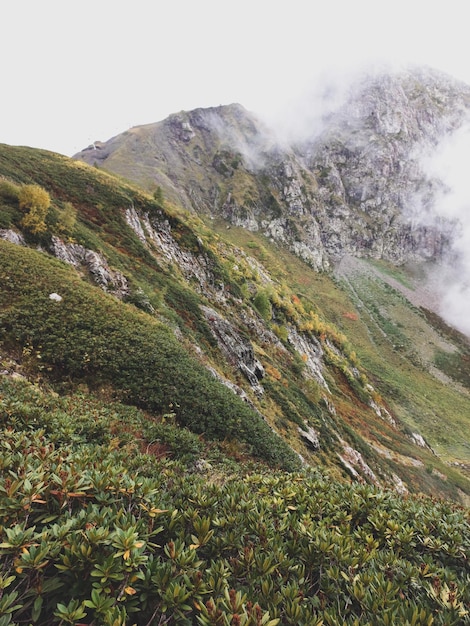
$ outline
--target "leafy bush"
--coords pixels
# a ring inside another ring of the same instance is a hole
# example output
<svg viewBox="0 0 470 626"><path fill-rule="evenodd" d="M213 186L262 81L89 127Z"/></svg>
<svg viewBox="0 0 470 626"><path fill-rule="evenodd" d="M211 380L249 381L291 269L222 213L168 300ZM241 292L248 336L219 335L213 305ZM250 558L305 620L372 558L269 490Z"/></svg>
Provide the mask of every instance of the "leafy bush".
<svg viewBox="0 0 470 626"><path fill-rule="evenodd" d="M170 307L177 312L181 319L203 339L209 346L216 347L217 343L211 332L206 320L200 309L200 301L191 289L186 288L174 281L169 281L165 296L165 300Z"/></svg>
<svg viewBox="0 0 470 626"><path fill-rule="evenodd" d="M65 202L61 210L59 210L57 222L57 226L58 232L62 235L70 235L73 231L76 222L77 216L77 212L73 205L69 202Z"/></svg>
<svg viewBox="0 0 470 626"><path fill-rule="evenodd" d="M7 204L14 206L18 206L19 200L20 191L20 187L14 183L10 181L6 180L0 180L0 199Z"/></svg>
<svg viewBox="0 0 470 626"><path fill-rule="evenodd" d="M292 474L266 472L248 473L242 468L219 486L178 464L153 458L147 478L129 470L129 448L81 442L54 444L43 428L49 404L59 410L64 400L47 394L27 382L0 379L0 415L9 425L0 429L0 557L1 579L0 618L2 624L36 623L40 625L88 623L144 626L151 623L215 625L243 624L247 626L364 624L469 625L468 555L470 550L468 510L425 499L405 498L364 485L340 484L312 471ZM34 421L24 419L26 406L34 407L34 396L44 408L36 413ZM66 430L71 416L57 410L58 427ZM74 406L88 414L90 405L76 397Z"/></svg>
<svg viewBox="0 0 470 626"><path fill-rule="evenodd" d="M20 189L18 197L20 210L27 211L21 221L21 225L27 230L33 234L37 234L46 231L46 225L45 221L51 201L49 193L44 189L38 185L23 185Z"/></svg>
<svg viewBox="0 0 470 626"><path fill-rule="evenodd" d="M199 456L203 448L203 445L199 437L187 429L179 427L175 424L167 423L147 423L144 427L143 432L146 438L150 443L157 442L164 444L167 446L172 457L180 459L189 460L193 459Z"/></svg>
<svg viewBox="0 0 470 626"><path fill-rule="evenodd" d="M255 296L253 300L253 304L263 319L270 320L272 316L272 309L269 297L265 290L259 290Z"/></svg>
<svg viewBox="0 0 470 626"><path fill-rule="evenodd" d="M18 209L15 208L8 205L0 204L0 228L8 229L17 223L18 219Z"/></svg>

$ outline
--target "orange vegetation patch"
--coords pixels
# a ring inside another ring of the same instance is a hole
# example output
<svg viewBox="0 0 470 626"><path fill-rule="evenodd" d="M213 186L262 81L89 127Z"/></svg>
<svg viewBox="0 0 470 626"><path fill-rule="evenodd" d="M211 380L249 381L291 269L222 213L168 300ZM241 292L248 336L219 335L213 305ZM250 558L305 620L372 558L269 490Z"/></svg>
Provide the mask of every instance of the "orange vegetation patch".
<svg viewBox="0 0 470 626"><path fill-rule="evenodd" d="M357 321L359 318L357 314L353 312L345 312L342 316L346 318L355 321Z"/></svg>
<svg viewBox="0 0 470 626"><path fill-rule="evenodd" d="M276 380L281 380L282 376L279 370L273 366L269 364L265 365L265 370L268 375Z"/></svg>
<svg viewBox="0 0 470 626"><path fill-rule="evenodd" d="M146 453L152 455L158 459L164 458L168 457L170 451L168 446L163 443L157 442L152 442L147 444L142 443L141 448L141 452Z"/></svg>

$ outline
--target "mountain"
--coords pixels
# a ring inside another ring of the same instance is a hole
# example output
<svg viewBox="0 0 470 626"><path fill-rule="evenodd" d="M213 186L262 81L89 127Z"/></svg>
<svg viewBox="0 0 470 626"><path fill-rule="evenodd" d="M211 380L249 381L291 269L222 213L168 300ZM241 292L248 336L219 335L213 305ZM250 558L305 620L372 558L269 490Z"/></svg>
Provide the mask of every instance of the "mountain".
<svg viewBox="0 0 470 626"><path fill-rule="evenodd" d="M0 560L3 587L0 606L1 623L149 624L158 621L177 624L243 623L247 624L336 624L347 615L352 623L464 623L468 612L468 510L460 505L470 500L468 437L470 348L467 340L427 310L411 305L402 292L412 293L416 276L384 262L350 258L345 278L315 272L299 258L258 234L211 219L208 227L194 214L178 209L92 166L44 151L0 145Z"/></svg>
<svg viewBox="0 0 470 626"><path fill-rule="evenodd" d="M327 467L340 476L349 476L402 490L450 493L463 500L470 491L463 473L468 463L469 382L465 364L470 352L468 341L427 310L411 304L405 295L420 278L392 266L350 259L340 278L313 271L298 258L259 235L212 220L206 226L198 217L161 202L99 169L47 152L4 146L1 155L3 240L2 247L3 295L1 320L8 371L22 373L34 364L32 375L56 385L82 386L95 394L108 389L110 395L160 416L171 412L177 423L211 439L234 438L260 459L291 468L302 462ZM40 187L52 203L40 229L26 219L24 193ZM44 251L66 264L60 273ZM51 308L50 294L57 294L64 299Z"/></svg>
<svg viewBox="0 0 470 626"><path fill-rule="evenodd" d="M239 104L177 113L158 123L133 128L105 143L98 142L77 154L77 158L119 174L138 183L151 192L160 187L168 198L199 214L222 217L232 224L262 233L279 243L283 243L317 269L328 269L346 254L383 259L396 263L422 259L439 259L448 249L455 226L452 222L445 225L432 214L432 196L441 186L423 170L422 157L430 153L440 140L468 120L470 105L470 87L433 70L421 68L404 72L368 77L355 86L344 104L324 118L320 127L306 128L304 136L292 145L279 142L274 134Z"/></svg>
<svg viewBox="0 0 470 626"><path fill-rule="evenodd" d="M135 129L82 153L90 163L35 149L0 145L0 623L177 624L422 624L468 623L470 600L468 578L470 477L469 424L470 415L469 340L438 317L422 280L427 261L439 261L452 237L451 225L420 225L406 219L407 200L441 185L425 178L414 155L418 145L429 147L465 120L467 89L433 73L424 73L411 91L411 75L369 81L318 131L292 147L280 147L274 136L239 105L177 114L160 123ZM363 128L374 141L363 143ZM394 115L384 104L394 101Z"/></svg>

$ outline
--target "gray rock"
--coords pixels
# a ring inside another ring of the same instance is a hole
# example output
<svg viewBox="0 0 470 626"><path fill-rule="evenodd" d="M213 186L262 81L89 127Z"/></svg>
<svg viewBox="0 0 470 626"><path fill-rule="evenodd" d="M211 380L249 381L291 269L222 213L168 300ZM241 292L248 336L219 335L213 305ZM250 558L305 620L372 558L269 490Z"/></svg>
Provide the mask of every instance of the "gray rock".
<svg viewBox="0 0 470 626"><path fill-rule="evenodd" d="M78 244L72 243L66 243L54 235L52 238L51 252L58 258L67 263L72 265L77 268L85 268L91 275L95 283L99 285L102 289L122 299L130 293L130 289L126 278L122 273L117 270L111 269L103 255Z"/></svg>
<svg viewBox="0 0 470 626"><path fill-rule="evenodd" d="M249 340L241 336L232 324L210 307L203 306L202 309L211 330L218 343L219 347L231 365L241 371L247 379L255 392L261 396L264 392L263 388L260 383L265 374L263 366L255 357L253 347Z"/></svg>
<svg viewBox="0 0 470 626"><path fill-rule="evenodd" d="M321 133L314 127L295 145L280 144L272 132L240 105L230 105L179 113L157 123L131 129L103 144L96 144L75 156L90 163L99 162L110 170L152 187L159 184L167 197L191 211L222 217L232 224L263 234L289 248L317 270L329 269L346 254L362 257L382 258L397 264L412 260L440 260L449 251L456 224L435 219L432 207L433 198L442 185L422 171L421 156L432 152L438 142L467 121L470 110L470 87L432 70L416 69L367 78L353 89L346 104L326 118ZM134 228L141 238L146 234L137 223ZM418 213L426 215L426 220L416 219Z"/></svg>
<svg viewBox="0 0 470 626"><path fill-rule="evenodd" d="M19 245L26 245L22 234L15 231L11 229L0 229L0 238L14 244Z"/></svg>
<svg viewBox="0 0 470 626"><path fill-rule="evenodd" d="M314 451L317 451L320 447L320 440L319 435L316 430L309 426L305 430L299 427L298 426L298 431L302 438L306 441L308 446Z"/></svg>
<svg viewBox="0 0 470 626"><path fill-rule="evenodd" d="M323 360L323 350L318 339L311 334L301 333L293 326L289 325L288 330L288 341L292 344L299 354L303 356L305 360L307 374L313 378L329 392L329 389L322 372L324 367Z"/></svg>

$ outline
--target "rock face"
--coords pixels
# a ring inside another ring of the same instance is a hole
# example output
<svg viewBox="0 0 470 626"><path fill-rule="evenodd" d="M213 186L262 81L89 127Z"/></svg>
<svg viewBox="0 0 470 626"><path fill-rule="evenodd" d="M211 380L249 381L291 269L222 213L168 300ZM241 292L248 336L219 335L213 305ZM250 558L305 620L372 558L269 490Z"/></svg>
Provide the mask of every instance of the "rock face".
<svg viewBox="0 0 470 626"><path fill-rule="evenodd" d="M60 238L52 236L51 251L57 258L78 268L83 268L87 270L96 284L106 291L120 298L129 295L130 291L127 279L121 272L110 268L105 258L100 254L81 245L73 243L64 243Z"/></svg>
<svg viewBox="0 0 470 626"><path fill-rule="evenodd" d="M218 343L221 350L225 355L229 363L240 370L245 376L256 393L261 395L264 391L260 383L265 374L263 366L255 357L253 347L251 343L248 339L244 339L229 321L221 316L216 311L209 307L201 307L211 330Z"/></svg>
<svg viewBox="0 0 470 626"><path fill-rule="evenodd" d="M22 234L10 229L0 229L0 238L15 244L18 245L25 245L24 238Z"/></svg>
<svg viewBox="0 0 470 626"><path fill-rule="evenodd" d="M398 263L414 258L438 258L444 253L452 235L453 225L437 224L432 213L433 193L440 182L428 178L420 165L422 157L431 153L440 140L468 120L470 108L470 88L436 72L420 70L398 75L384 75L358 86L349 101L333 116L324 132L314 140L306 140L301 149L309 170L314 173L319 183L319 194L327 208L319 218L325 235L324 242L330 257L337 258L347 253L355 255L382 258ZM416 219L416 208L426 213L426 218Z"/></svg>
<svg viewBox="0 0 470 626"><path fill-rule="evenodd" d="M421 155L431 152L439 140L467 121L470 108L470 87L434 71L421 69L367 79L352 90L348 101L327 119L321 134L307 132L304 140L294 146L280 145L273 134L241 106L236 104L175 114L161 122L133 128L105 143L95 143L75 157L106 168L134 180L150 190L162 189L166 198L177 201L189 210L223 218L232 224L263 233L274 240L287 246L316 269L327 269L345 254L386 259L398 264L413 259L438 259L445 254L453 234L454 224L437 223L432 213L432 197L440 182L427 178L420 165ZM426 213L426 220L416 220L416 206Z"/></svg>
<svg viewBox="0 0 470 626"><path fill-rule="evenodd" d="M317 451L320 447L320 440L319 435L317 431L311 427L308 426L304 429L298 427L298 431L302 438L306 441L308 446L314 451Z"/></svg>

